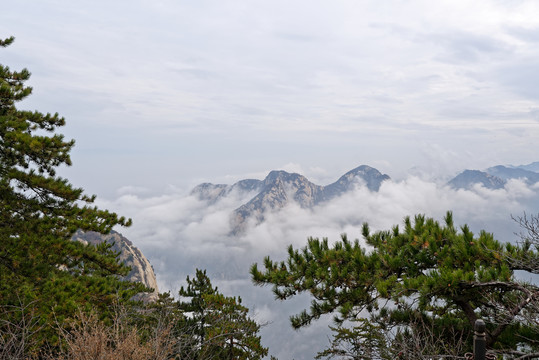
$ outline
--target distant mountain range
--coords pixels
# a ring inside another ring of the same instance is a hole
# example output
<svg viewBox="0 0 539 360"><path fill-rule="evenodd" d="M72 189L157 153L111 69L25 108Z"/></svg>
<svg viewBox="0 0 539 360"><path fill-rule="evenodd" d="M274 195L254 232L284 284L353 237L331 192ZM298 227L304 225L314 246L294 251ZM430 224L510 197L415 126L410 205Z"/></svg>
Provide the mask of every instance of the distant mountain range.
<svg viewBox="0 0 539 360"><path fill-rule="evenodd" d="M253 195L248 201L234 210L231 219L231 235L237 235L243 231L248 220L252 220L257 224L262 223L269 212L275 212L293 202L303 208L311 208L345 194L353 190L358 186L366 186L369 191L377 192L384 181L390 180L389 176L367 165L362 165L342 175L335 183L324 186L314 184L302 175L279 170L271 171L264 180L248 179L237 182L231 185L221 184L204 183L197 186L191 191L191 195L195 196L209 204L213 204L235 192L245 195ZM504 187L509 179L522 179L529 184L539 183L539 161L531 164L518 166L506 166L500 165L488 168L484 171L474 170L466 170L456 176L446 184L456 189L470 189L479 184L489 189L499 189Z"/></svg>
<svg viewBox="0 0 539 360"><path fill-rule="evenodd" d="M254 219L256 223L262 223L267 212L276 211L293 202L304 208L310 208L342 195L360 185L364 185L371 191L378 191L383 181L389 180L390 177L369 166L362 165L346 173L335 182L326 186L317 185L311 182L304 176L296 173L290 173L280 170L271 171L264 180L256 180L252 179L242 180L232 185L204 183L197 186L191 191L191 195L195 195L201 200L213 203L228 195L233 191L248 192L255 194L249 201L234 210L231 220L232 224L232 234L238 234L243 230L247 220Z"/></svg>
<svg viewBox="0 0 539 360"><path fill-rule="evenodd" d="M489 189L499 189L504 187L508 180L515 179L519 179L523 180L528 184L534 184L539 181L539 162L535 162L531 164L518 166L507 166L499 165L491 167L483 171L475 170L466 170L464 171L448 182L448 185L456 189L471 189L474 185L479 184Z"/></svg>

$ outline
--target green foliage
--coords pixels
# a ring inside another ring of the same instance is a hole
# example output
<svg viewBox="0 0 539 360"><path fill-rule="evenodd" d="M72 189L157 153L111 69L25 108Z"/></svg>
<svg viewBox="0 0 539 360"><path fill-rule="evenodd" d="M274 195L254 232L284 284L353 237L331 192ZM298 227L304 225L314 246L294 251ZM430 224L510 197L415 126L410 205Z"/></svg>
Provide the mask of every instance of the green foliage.
<svg viewBox="0 0 539 360"><path fill-rule="evenodd" d="M254 283L259 285L272 284L277 299L287 299L301 292L309 292L313 299L310 309L291 317L292 326L298 328L307 325L324 314L334 313L337 325L349 320L368 319L373 326L382 325L389 329L407 329L414 317L448 343L472 331L475 320L482 317L488 324L487 342L489 347L515 349L524 344L535 346L539 337L532 324L518 318L527 308L526 296L539 293L536 286L517 282L513 271L524 269L509 259L537 257L531 250L511 245L502 245L490 234L483 231L476 237L466 225L459 230L453 225L452 214L448 213L443 226L433 219L418 214L413 221L406 217L402 231L397 225L390 231L370 232L368 225L364 225L363 234L367 247L361 246L358 240L351 243L344 234L341 240L330 246L327 239L309 239L306 247L300 250L289 247L287 261L275 262L268 257L264 259L265 271L260 271L257 264L252 265L251 272ZM420 331L417 325L412 331ZM401 337L407 334L401 331Z"/></svg>
<svg viewBox="0 0 539 360"><path fill-rule="evenodd" d="M0 64L0 306L15 306L31 304L39 316L42 333L50 335L52 324L72 316L78 308L95 308L102 317L107 317L109 305L117 301L127 301L134 294L142 290L141 286L120 281L116 275L124 275L128 269L117 263L117 254L111 251L109 245L89 246L69 240L76 229L89 230L106 233L116 225L130 225L130 220L92 206L95 197L85 195L82 189L74 187L67 180L56 175L58 167L71 165L70 152L74 144L74 140L66 140L56 130L65 125L65 120L57 114L44 114L37 111L20 111L14 105L31 94L32 88L25 85L30 76L29 70L13 71L6 66ZM13 43L13 37L0 42L1 48Z"/></svg>
<svg viewBox="0 0 539 360"><path fill-rule="evenodd" d="M227 359L258 360L267 355L268 349L261 345L261 339L258 333L261 326L248 316L248 309L241 304L241 298L228 297L218 292L217 287L213 287L205 271L197 269L194 279L187 278L187 288L180 288L179 296L189 299L178 301L178 307L183 313L188 314L180 323L180 332L184 339L184 349L180 357L186 359L195 359L199 360L208 359L223 360Z"/></svg>

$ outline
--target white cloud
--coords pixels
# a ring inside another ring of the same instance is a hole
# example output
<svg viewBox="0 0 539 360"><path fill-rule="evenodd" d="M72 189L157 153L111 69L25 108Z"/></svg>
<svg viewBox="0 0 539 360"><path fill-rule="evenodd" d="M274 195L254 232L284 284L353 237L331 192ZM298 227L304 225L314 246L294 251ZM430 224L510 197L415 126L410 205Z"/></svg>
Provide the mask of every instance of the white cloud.
<svg viewBox="0 0 539 360"><path fill-rule="evenodd" d="M456 222L459 226L467 222L476 233L482 229L493 232L502 241L515 240L513 233L519 229L510 219L511 214L517 215L525 211L534 213L539 195L536 188L527 186L523 181L511 180L504 189L491 190L478 186L471 190L454 190L444 185L411 176L401 181L385 181L377 193L373 193L361 186L354 192L312 209L303 209L293 203L276 213L268 214L264 223L257 225L251 222L244 234L239 237L230 237L230 215L233 210L248 200L249 196L234 193L229 197L210 205L194 197L172 192L157 197L146 197L136 194L124 195L112 201L102 201L100 205L134 218L133 228L119 230L147 254L155 269L161 289L177 290L183 283L186 276L193 273L195 268L207 269L210 276L226 295L241 295L246 306L257 308L263 321L275 321L264 330L272 345L286 341L276 333L290 334L278 326L288 327L287 317L309 304L306 298L291 305L276 303L268 288L254 288L250 283L248 272L251 264L255 262L261 263L265 255L269 255L275 260L285 260L287 247L290 243L296 248L304 247L308 236L327 237L333 242L340 239L340 234L347 233L350 238L361 238L361 224L368 221L373 231L389 229L394 225L401 224L404 217L422 213L441 221L447 210L453 211ZM318 339L322 339L326 328L316 325ZM310 330L292 336L302 340Z"/></svg>

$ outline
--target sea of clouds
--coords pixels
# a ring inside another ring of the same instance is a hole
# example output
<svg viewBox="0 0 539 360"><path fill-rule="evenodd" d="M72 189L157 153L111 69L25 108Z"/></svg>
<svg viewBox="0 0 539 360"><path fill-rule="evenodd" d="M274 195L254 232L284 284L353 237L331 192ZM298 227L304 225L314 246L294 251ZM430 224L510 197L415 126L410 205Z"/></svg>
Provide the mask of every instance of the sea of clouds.
<svg viewBox="0 0 539 360"><path fill-rule="evenodd" d="M361 184L352 192L311 209L304 209L293 203L277 212L268 214L262 224L249 223L244 234L237 236L230 236L230 216L232 211L255 195L235 192L213 204L200 200L186 190L171 188L158 196L145 195L144 189L122 188L115 199L100 201L99 205L132 218L134 223L133 227L118 230L142 250L154 267L160 289L175 294L185 282L186 275L193 275L196 268L206 269L212 281L225 295L242 297L244 305L251 309L254 317L265 325L262 331L263 341L279 359L311 359L328 344L330 317L322 319L309 327L298 331L292 330L287 318L309 305L310 299L306 296L284 302L276 301L269 287L254 287L249 276L249 268L255 262L260 264L266 255L275 260L285 260L287 246L291 244L296 248L304 247L308 237L327 237L331 241L339 240L341 234L346 233L349 238L361 238L361 224L368 222L372 231L385 230L402 223L403 217L424 214L442 221L448 209L453 212L455 223L459 225L468 224L475 233L483 229L493 233L499 241L517 241L520 229L510 216L539 213L539 183L531 186L520 180L510 180L503 189L491 190L478 185L468 190L456 190L442 184L415 176L410 176L400 181L385 181L378 192L371 192Z"/></svg>

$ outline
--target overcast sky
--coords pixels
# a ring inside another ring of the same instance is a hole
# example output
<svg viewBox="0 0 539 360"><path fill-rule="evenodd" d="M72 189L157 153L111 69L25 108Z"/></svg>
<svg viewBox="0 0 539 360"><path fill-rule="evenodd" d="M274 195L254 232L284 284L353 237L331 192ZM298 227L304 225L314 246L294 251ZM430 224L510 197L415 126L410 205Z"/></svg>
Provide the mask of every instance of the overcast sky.
<svg viewBox="0 0 539 360"><path fill-rule="evenodd" d="M501 190L454 191L443 186L443 180L465 169L482 169L499 164L526 164L539 160L539 1L451 1L240 0L114 0L71 1L63 0L0 0L0 37L16 36L15 44L0 51L0 62L16 70L25 67L31 71L34 94L18 107L65 115L68 124L62 131L77 142L72 154L74 166L61 172L75 184L98 196L99 204L133 218L135 225L123 231L152 261L162 290L176 290L195 267L208 268L223 290L246 297L250 308L255 304L262 319L276 322L265 332L283 360L295 351L295 359L307 359L323 347L325 324L294 334L285 322L292 305L285 311L273 302L269 289L253 291L247 273L248 266L269 253L282 260L287 245L303 246L308 235L337 239L342 231L359 238L359 224L368 220L375 229L386 229L401 222L403 216L422 212L441 220L446 210L454 210L457 223L469 222L475 232L484 227L505 240L516 230L508 217L523 210L537 213L539 189L514 180ZM300 172L319 185L326 185L359 164L371 165L395 179L384 184L378 194L362 189L310 212L291 206L259 226L250 227L242 238L227 237L229 212L247 199L234 197L209 207L186 193L201 181L230 183L248 177L263 178L272 168Z"/></svg>
<svg viewBox="0 0 539 360"><path fill-rule="evenodd" d="M73 154L74 166L65 173L73 182L102 197L114 195L118 188L130 185L158 191L169 186L189 187L201 181L228 182L250 175L262 177L271 169L299 170L320 183L326 183L360 164L369 164L397 178L414 166L438 173L453 174L465 168L483 168L496 164L523 164L538 160L539 146L539 62L539 3L535 1L319 1L315 0L279 1L181 1L115 1L19 0L6 3L0 16L0 34L16 36L15 44L1 51L1 61L16 70L26 66L33 74L30 84L35 88L33 96L19 106L64 114L68 122L65 133L78 142ZM107 182L95 174L107 175Z"/></svg>

